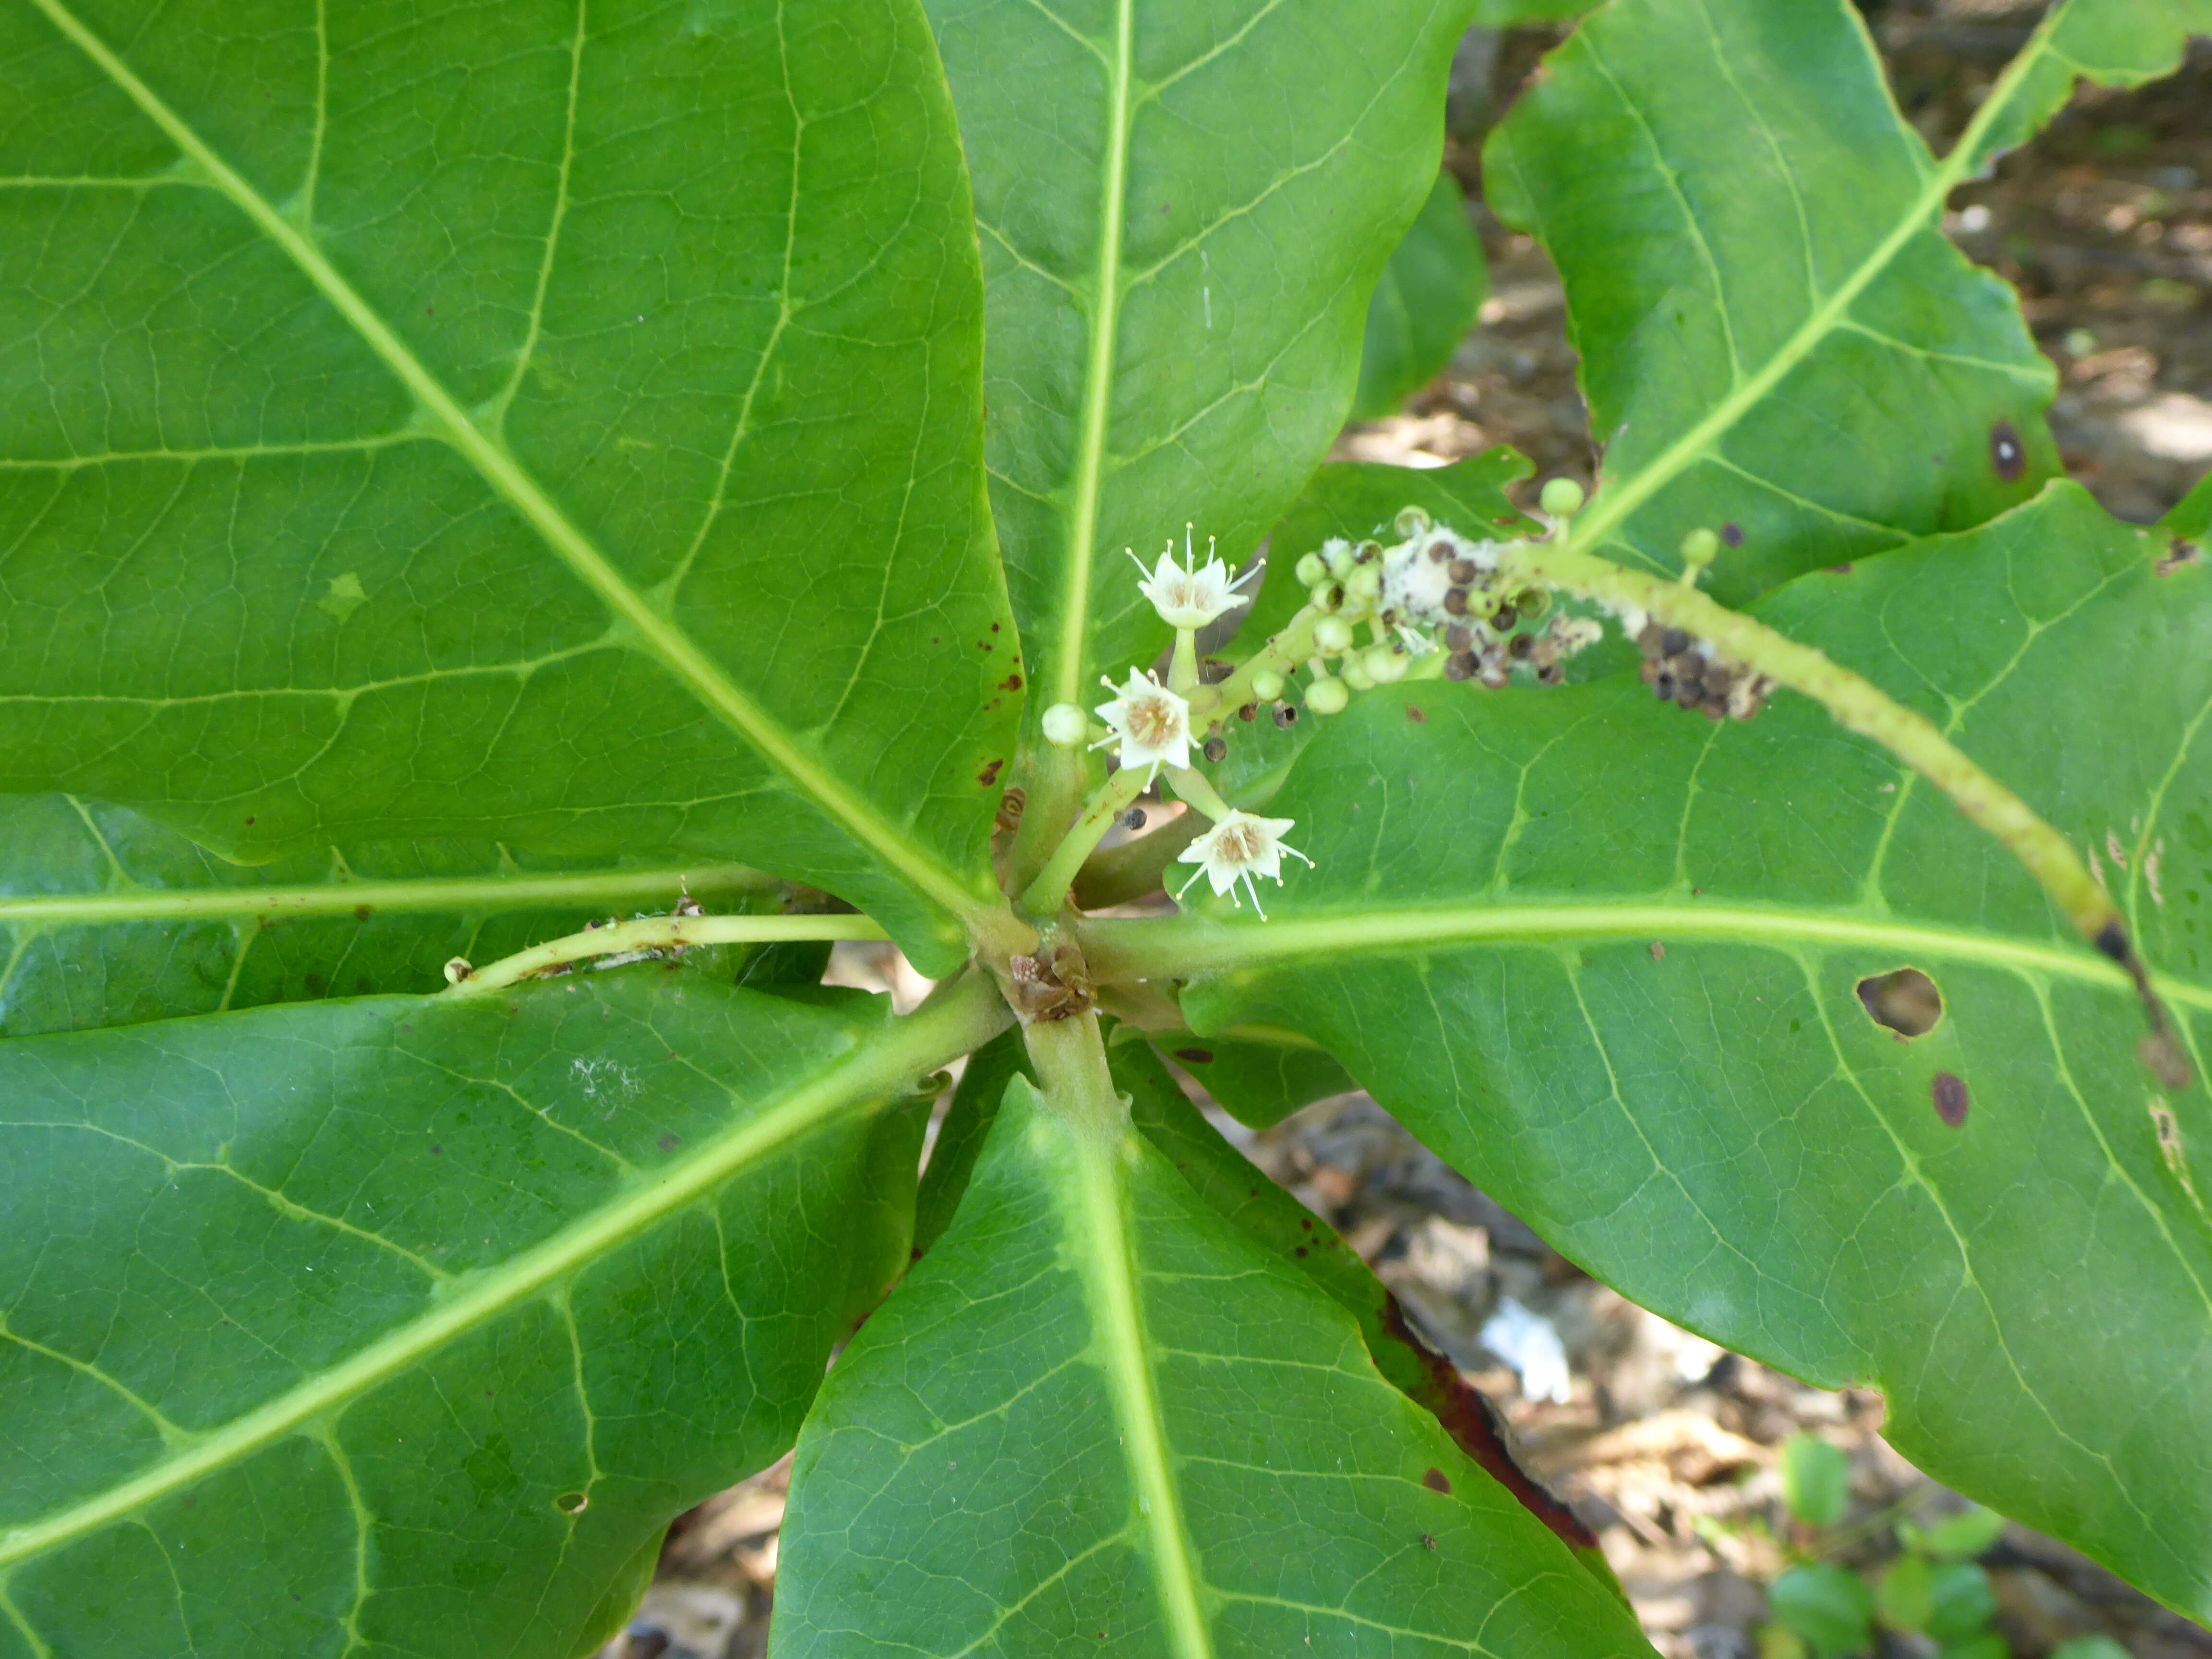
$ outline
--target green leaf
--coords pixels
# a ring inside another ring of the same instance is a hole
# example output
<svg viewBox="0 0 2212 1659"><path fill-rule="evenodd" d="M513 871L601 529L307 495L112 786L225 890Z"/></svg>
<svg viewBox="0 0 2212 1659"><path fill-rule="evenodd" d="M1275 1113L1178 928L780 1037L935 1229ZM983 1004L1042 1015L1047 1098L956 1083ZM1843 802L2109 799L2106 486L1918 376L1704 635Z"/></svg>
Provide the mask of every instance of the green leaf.
<svg viewBox="0 0 2212 1659"><path fill-rule="evenodd" d="M1534 23L1566 21L1593 9L1595 0L1480 0L1473 21L1480 27L1501 29Z"/></svg>
<svg viewBox="0 0 2212 1659"><path fill-rule="evenodd" d="M2078 76L2102 86L2132 87L2171 73L2180 61L2190 35L2212 33L2212 0L2069 0L2045 15L2028 50L2027 70L1990 118L1977 121L1978 143L1972 160L1980 171L2005 150L2025 142L2067 103Z"/></svg>
<svg viewBox="0 0 2212 1659"><path fill-rule="evenodd" d="M1153 556L1189 521L1235 562L1267 532L1338 433L1354 388L1362 323L1375 282L1436 178L1448 63L1474 0L1433 0L1350 12L1328 0L928 0L975 182L987 282L990 498L1041 707L1092 700L1097 673L1152 658L1167 635L1133 583L1123 548Z"/></svg>
<svg viewBox="0 0 2212 1659"><path fill-rule="evenodd" d="M428 991L441 986L443 964L457 957L479 964L617 914L668 909L685 892L720 912L775 907L772 883L739 866L520 868L496 844L407 843L325 851L258 866L232 865L143 816L113 805L59 796L0 797L0 1036L27 1036L339 995Z"/></svg>
<svg viewBox="0 0 2212 1659"><path fill-rule="evenodd" d="M2027 130L2008 112L2042 111L2076 68L2045 27L1978 112L1970 134L1939 164L1894 106L1863 25L1847 0L1618 0L1583 23L1493 135L1486 155L1489 198L1503 218L1538 235L1560 268L1595 438L1605 449L1601 489L1583 524L1591 544L1627 562L1671 570L1686 532L1707 526L1727 544L1707 583L1723 600L1741 601L1795 574L1893 549L1913 537L1974 525L2027 498L2059 467L2043 417L2056 380L2028 335L2011 289L1966 261L1937 228L1947 193ZM2118 17L2124 5L2076 0L2062 9L2061 34L2093 13Z"/></svg>
<svg viewBox="0 0 2212 1659"><path fill-rule="evenodd" d="M1946 1516L1926 1528L1914 1527L1907 1541L1911 1548L1939 1559L1968 1560L1983 1554L1996 1545L2007 1526L2003 1516L1978 1507L1972 1507ZM1905 1536L1902 1525L1899 1536Z"/></svg>
<svg viewBox="0 0 2212 1659"><path fill-rule="evenodd" d="M644 969L576 977L505 998L340 1001L0 1045L0 1127L12 1188L0 1229L0 1383L10 1403L0 1445L0 1650L95 1656L184 1652L325 1654L335 1632L380 1652L566 1656L636 1582L636 1561L675 1512L783 1449L815 1391L830 1352L903 1261L920 1122L912 1080L990 1032L1005 1012L981 986L891 1024L867 1004L836 1012Z"/></svg>
<svg viewBox="0 0 2212 1659"><path fill-rule="evenodd" d="M1357 392L1349 416L1353 421L1371 420L1394 411L1407 396L1429 382L1448 364L1464 335L1474 326L1487 289L1487 270L1481 245L1469 220L1465 196L1452 174L1443 173L1384 270L1368 311Z"/></svg>
<svg viewBox="0 0 2212 1659"><path fill-rule="evenodd" d="M2142 1018L2124 974L2083 946L2008 855L1876 746L1843 733L1816 705L1785 694L1753 724L1711 726L1620 678L1544 693L1401 687L1365 694L1308 746L1271 806L1317 866L1293 872L1263 926L1207 901L1188 921L1088 923L1084 942L1095 971L1201 975L1182 999L1193 1030L1259 1021L1313 1035L1411 1129L1576 1261L1668 1318L1815 1383L1884 1389L1887 1437L1939 1480L2092 1553L2181 1611L2212 1618L2212 1111L2202 1085L2163 1097L2135 1054ZM2098 860L2160 982L2201 1079L2212 1001L2212 568L2154 572L2161 539L2111 520L2076 486L2063 485L1981 530L1792 585L1759 612L1925 714ZM1907 1042L1869 1018L1857 981L1910 966L1930 976L1944 1011L1934 1030Z"/></svg>
<svg viewBox="0 0 2212 1659"><path fill-rule="evenodd" d="M2212 538L2212 474L2207 474L2162 520L2162 525L2176 540L2194 544ZM2197 547L2197 556L2203 556L2203 549Z"/></svg>
<svg viewBox="0 0 2212 1659"><path fill-rule="evenodd" d="M1929 1574L1928 1616L1923 1628L1929 1635L1946 1643L1967 1639L1987 1626L1997 1613L1997 1605L1988 1572L1976 1563L1946 1563L1934 1566Z"/></svg>
<svg viewBox="0 0 2212 1659"><path fill-rule="evenodd" d="M1893 1559L1884 1570L1876 1585L1876 1601L1882 1622L1893 1631L1920 1632L1928 1628L1934 1606L1934 1587L1929 1562L1923 1556L1908 1553Z"/></svg>
<svg viewBox="0 0 2212 1659"><path fill-rule="evenodd" d="M1266 1032L1245 1027L1238 1035L1200 1038L1192 1033L1149 1032L1155 1052L1172 1061L1200 1084L1217 1103L1243 1124L1256 1128L1269 1127L1313 1102L1350 1091L1358 1086L1338 1062L1317 1045L1292 1031Z"/></svg>
<svg viewBox="0 0 2212 1659"><path fill-rule="evenodd" d="M30 0L0 11L0 49L20 89L0 157L0 788L70 791L136 805L229 857L257 860L362 840L489 838L557 857L742 858L863 902L935 972L957 962L956 921L993 902L986 845L1022 677L981 498L981 285L956 129L927 31L914 0L825 0L796 21L764 4L664 9L631 20L423 6L307 15L289 28L211 27L142 0L80 15L66 0Z"/></svg>
<svg viewBox="0 0 2212 1659"><path fill-rule="evenodd" d="M1849 1461L1841 1449L1813 1435L1800 1433L1790 1437L1781 1447L1780 1468L1785 1504L1792 1517L1812 1527L1832 1527L1842 1520L1849 1504Z"/></svg>
<svg viewBox="0 0 2212 1659"><path fill-rule="evenodd" d="M1941 1650L1939 1659L2012 1659L2012 1650L2004 1637L1996 1631L1984 1631L1948 1644ZM2085 1659L2116 1659L2126 1650L2111 1643L2108 1648L2087 1656ZM2066 1651L2066 1647L2054 1650L2051 1659L2057 1659Z"/></svg>
<svg viewBox="0 0 2212 1659"><path fill-rule="evenodd" d="M1873 1596L1863 1579L1838 1566L1818 1565L1790 1568L1779 1577L1767 1592L1773 1619L1804 1639L1822 1659L1866 1650L1872 1640Z"/></svg>
<svg viewBox="0 0 2212 1659"><path fill-rule="evenodd" d="M1376 1370L1404 1395L1429 1413L1466 1454L1557 1536L1603 1587L1626 1601L1595 1535L1567 1504L1520 1465L1494 1407L1414 1330L1397 1300L1328 1224L1260 1171L1206 1121L1158 1062L1127 1045L1109 1050L1114 1079L1130 1097L1132 1122L1202 1200L1280 1261L1296 1267L1353 1317Z"/></svg>
<svg viewBox="0 0 2212 1659"><path fill-rule="evenodd" d="M1222 1221L1135 1133L1077 1132L1013 1081L955 1224L842 1354L799 1441L780 1565L775 1653L956 1652L1205 1655L1229 1651L1385 1653L1480 1643L1494 1652L1647 1653L1628 1611L1573 1566L1564 1548L1461 1454L1433 1421L1375 1373L1353 1322L1304 1278Z"/></svg>

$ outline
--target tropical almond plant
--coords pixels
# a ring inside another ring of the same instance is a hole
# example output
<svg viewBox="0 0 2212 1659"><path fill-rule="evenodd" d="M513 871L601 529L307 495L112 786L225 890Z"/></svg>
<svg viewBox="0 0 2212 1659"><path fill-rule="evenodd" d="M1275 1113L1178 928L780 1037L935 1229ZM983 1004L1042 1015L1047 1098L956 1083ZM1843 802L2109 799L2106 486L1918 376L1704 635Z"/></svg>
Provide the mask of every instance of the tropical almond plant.
<svg viewBox="0 0 2212 1659"><path fill-rule="evenodd" d="M2090 81L2125 85L2170 70L2212 0L2062 0L1940 159L1900 117L1845 0L1612 0L1570 35L1488 144L1488 198L1558 262L1603 465L1589 495L1501 452L1431 474L1319 464L1354 398L1373 291L1436 185L1446 68L1474 0L0 0L0 1656L583 1655L623 1626L676 1513L796 1446L774 1653L1628 1655L1648 1650L1581 1523L1511 1466L1480 1407L1360 1263L1190 1107L1163 1054L1255 1123L1355 1081L1580 1265L1663 1316L1816 1384L1882 1389L1893 1442L1935 1476L2212 1620L2212 605L2204 490L2157 530L2115 522L2055 469L2050 374L2008 291L1942 238L1944 200ZM890 939L938 988L912 1013L821 983L831 940ZM919 1179L925 1127L968 1057Z"/></svg>

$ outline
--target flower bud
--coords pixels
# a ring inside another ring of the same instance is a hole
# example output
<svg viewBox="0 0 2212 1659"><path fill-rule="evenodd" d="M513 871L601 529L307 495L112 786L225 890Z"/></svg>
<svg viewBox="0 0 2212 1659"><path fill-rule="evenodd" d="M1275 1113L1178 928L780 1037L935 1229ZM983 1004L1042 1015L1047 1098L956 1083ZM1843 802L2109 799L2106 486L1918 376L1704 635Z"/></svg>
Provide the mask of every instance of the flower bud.
<svg viewBox="0 0 2212 1659"><path fill-rule="evenodd" d="M1329 678L1316 681L1308 687L1304 701L1305 708L1318 715L1331 715L1342 712L1348 704L1350 693L1342 679Z"/></svg>
<svg viewBox="0 0 2212 1659"><path fill-rule="evenodd" d="M1694 568L1711 563L1717 556L1720 545L1718 537L1711 528L1698 527L1689 532L1684 538L1680 546L1680 556L1685 566Z"/></svg>
<svg viewBox="0 0 2212 1659"><path fill-rule="evenodd" d="M1386 645L1376 645L1368 649L1359 659L1366 674L1377 684L1392 684L1403 678L1411 666L1411 658Z"/></svg>
<svg viewBox="0 0 2212 1659"><path fill-rule="evenodd" d="M1382 584L1382 570L1376 563L1361 563L1354 566L1344 584L1350 594L1371 600L1380 595Z"/></svg>
<svg viewBox="0 0 2212 1659"><path fill-rule="evenodd" d="M1329 573L1340 580L1354 567L1355 560L1351 545L1341 538L1333 538L1324 544L1322 554Z"/></svg>
<svg viewBox="0 0 2212 1659"><path fill-rule="evenodd" d="M1584 505L1585 495L1581 485L1571 478L1562 477L1548 480L1542 488L1539 502L1543 512L1554 517L1563 518L1571 516Z"/></svg>
<svg viewBox="0 0 2212 1659"><path fill-rule="evenodd" d="M1374 689L1376 682L1365 670L1363 655L1354 655L1346 659L1341 674L1342 684L1352 690L1362 691Z"/></svg>
<svg viewBox="0 0 2212 1659"><path fill-rule="evenodd" d="M1062 749L1080 747L1086 741L1089 727L1088 718L1084 710L1074 704L1063 702L1052 705L1044 713L1042 722L1043 733L1048 742Z"/></svg>
<svg viewBox="0 0 2212 1659"><path fill-rule="evenodd" d="M1255 699L1264 702L1271 702L1280 698L1285 688L1285 678L1279 673L1271 670L1262 670L1254 675L1251 681L1252 693Z"/></svg>
<svg viewBox="0 0 2212 1659"><path fill-rule="evenodd" d="M1354 641L1352 625L1340 617L1331 615L1320 619L1314 624L1313 635L1316 649L1324 655L1338 655L1349 649Z"/></svg>
<svg viewBox="0 0 2212 1659"><path fill-rule="evenodd" d="M1319 554L1309 552L1297 561L1294 569L1295 578L1300 586L1311 588L1322 583L1328 574L1328 566Z"/></svg>

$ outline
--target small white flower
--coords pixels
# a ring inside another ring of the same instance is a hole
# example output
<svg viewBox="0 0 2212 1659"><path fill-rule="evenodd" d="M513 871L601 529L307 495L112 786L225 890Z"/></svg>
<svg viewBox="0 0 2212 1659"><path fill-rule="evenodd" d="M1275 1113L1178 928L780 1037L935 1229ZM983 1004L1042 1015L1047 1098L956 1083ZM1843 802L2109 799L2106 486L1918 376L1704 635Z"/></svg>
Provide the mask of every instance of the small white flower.
<svg viewBox="0 0 2212 1659"><path fill-rule="evenodd" d="M1234 607L1249 603L1249 596L1234 592L1256 568L1231 583L1225 563L1212 555L1213 541L1209 540L1209 559L1203 567L1196 566L1189 529L1187 526L1185 560L1180 566L1174 561L1171 538L1151 576L1142 574L1146 567L1131 550L1128 554L1140 572L1139 591L1152 603L1163 620L1177 629L1193 629L1207 625Z"/></svg>
<svg viewBox="0 0 2212 1659"><path fill-rule="evenodd" d="M1188 704L1182 697L1162 685L1149 671L1130 670L1127 683L1110 702L1097 707L1096 712L1113 731L1092 748L1119 743L1119 762L1123 768L1139 766L1188 768L1191 737ZM1110 678L1101 681L1110 690L1115 690Z"/></svg>
<svg viewBox="0 0 2212 1659"><path fill-rule="evenodd" d="M1267 920L1259 901L1254 878L1263 875L1281 884L1280 862L1284 854L1312 866L1310 857L1281 843L1280 836L1293 827L1295 820L1260 817L1234 808L1181 854L1177 860L1201 866L1176 893L1179 899L1201 876L1207 878L1216 896L1231 895L1241 878L1262 921Z"/></svg>

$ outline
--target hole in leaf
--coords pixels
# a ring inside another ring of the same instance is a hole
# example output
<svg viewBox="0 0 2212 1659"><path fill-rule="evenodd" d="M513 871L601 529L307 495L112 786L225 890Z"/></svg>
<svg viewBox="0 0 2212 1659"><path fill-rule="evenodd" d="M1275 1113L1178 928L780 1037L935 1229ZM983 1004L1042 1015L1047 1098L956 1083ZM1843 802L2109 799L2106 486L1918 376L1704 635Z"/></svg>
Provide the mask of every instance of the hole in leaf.
<svg viewBox="0 0 2212 1659"><path fill-rule="evenodd" d="M1855 989L1869 1018L1907 1040L1923 1036L1937 1025L1944 1012L1941 994L1932 979L1919 969L1908 967L1859 980Z"/></svg>
<svg viewBox="0 0 2212 1659"><path fill-rule="evenodd" d="M589 1499L587 1493L580 1492L574 1492L562 1494L555 1499L555 1507L562 1514L572 1516L581 1514L588 1508Z"/></svg>

